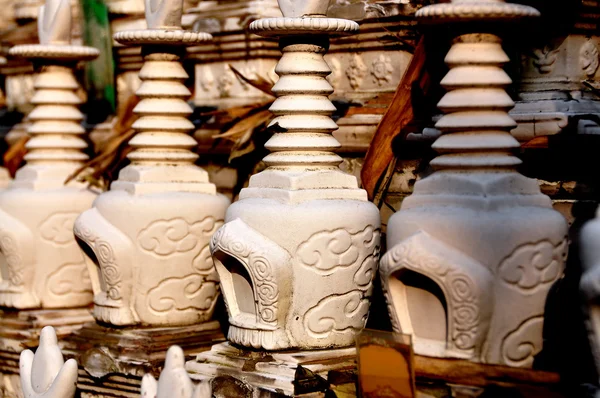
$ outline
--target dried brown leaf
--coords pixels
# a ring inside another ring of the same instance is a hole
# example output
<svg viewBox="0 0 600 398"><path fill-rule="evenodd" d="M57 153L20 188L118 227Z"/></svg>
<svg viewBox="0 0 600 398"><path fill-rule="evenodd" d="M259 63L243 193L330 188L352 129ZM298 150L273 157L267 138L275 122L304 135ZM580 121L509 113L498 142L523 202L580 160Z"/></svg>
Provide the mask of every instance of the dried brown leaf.
<svg viewBox="0 0 600 398"><path fill-rule="evenodd" d="M92 159L84 164L66 179L65 184L75 179L79 181L85 181L89 184L103 189L107 189L110 183L117 174L127 155L130 151L126 143L134 136L135 132L132 128L133 123L137 120L137 116L132 112L140 100L135 94L129 97L125 106L121 109L116 122L110 135L100 146L97 155Z"/></svg>
<svg viewBox="0 0 600 398"><path fill-rule="evenodd" d="M250 139L254 130L263 125L272 118L272 113L266 109L242 119L224 133L213 136L213 138L223 138L235 142L245 143Z"/></svg>
<svg viewBox="0 0 600 398"><path fill-rule="evenodd" d="M269 100L270 101L260 102L260 103L217 110L200 114L201 117L208 116L217 116L221 118L221 123L230 123L237 120L245 117L249 114L262 109L267 108L271 105L273 101Z"/></svg>
<svg viewBox="0 0 600 398"><path fill-rule="evenodd" d="M26 145L30 138L29 136L24 136L19 139L12 145L8 149L5 153L3 157L4 166L7 168L11 176L15 176L16 172L24 161L24 156L27 154Z"/></svg>
<svg viewBox="0 0 600 398"><path fill-rule="evenodd" d="M245 76L233 66L230 63L229 66L233 72L241 81L246 83L259 90L271 96L275 96L272 90L274 83L270 78L261 76L259 75L254 79L249 78Z"/></svg>

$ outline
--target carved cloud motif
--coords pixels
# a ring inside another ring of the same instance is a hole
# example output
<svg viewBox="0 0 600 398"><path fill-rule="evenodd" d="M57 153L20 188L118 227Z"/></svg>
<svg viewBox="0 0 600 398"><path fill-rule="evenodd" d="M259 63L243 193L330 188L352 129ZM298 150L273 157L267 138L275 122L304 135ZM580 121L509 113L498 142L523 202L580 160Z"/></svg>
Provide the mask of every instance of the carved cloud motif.
<svg viewBox="0 0 600 398"><path fill-rule="evenodd" d="M363 291L355 290L344 294L339 295L335 294L324 298L314 307L307 311L304 317L304 324L312 337L317 338L323 338L327 337L332 333L343 333L352 330L352 331L364 328L367 317L369 305L369 300L363 297Z"/></svg>
<svg viewBox="0 0 600 398"><path fill-rule="evenodd" d="M45 240L60 245L66 245L74 242L73 235L73 228L75 221L79 214L77 213L55 213L49 217L40 225L39 230L41 237Z"/></svg>
<svg viewBox="0 0 600 398"><path fill-rule="evenodd" d="M342 228L331 231L324 231L316 233L298 247L296 257L301 264L312 269L317 272L324 275L329 275L335 272L340 268L347 268L358 264L362 264L366 257L373 254L375 250L379 247L379 238L380 232L372 226L368 226L363 230L353 234Z"/></svg>
<svg viewBox="0 0 600 398"><path fill-rule="evenodd" d="M194 250L199 243L201 238L210 237L221 224L212 217L207 217L201 221L191 224L182 218L176 218L168 220L161 220L153 222L141 231L138 237L138 242L143 250L162 256L168 256L177 253L182 253Z"/></svg>
<svg viewBox="0 0 600 398"><path fill-rule="evenodd" d="M515 330L511 332L503 339L501 347L502 357L504 364L514 367L532 367L534 358L542 349L541 343L536 345L536 342L541 342L541 338L543 333L543 316L534 316L523 323Z"/></svg>
<svg viewBox="0 0 600 398"><path fill-rule="evenodd" d="M58 296L73 295L91 295L92 293L90 278L85 264L68 263L62 265L62 266L50 274L47 280L46 285L51 293Z"/></svg>
<svg viewBox="0 0 600 398"><path fill-rule="evenodd" d="M500 264L498 272L501 279L507 284L515 289L527 291L532 291L541 286L554 282L561 275L567 244L565 240L555 246L550 241L543 241L536 243L523 245L518 248Z"/></svg>
<svg viewBox="0 0 600 398"><path fill-rule="evenodd" d="M193 274L182 278L169 278L164 280L157 286L148 291L147 302L150 309L154 312L160 314L167 312L206 311L210 310L214 305L219 291L217 282L207 281L201 276Z"/></svg>

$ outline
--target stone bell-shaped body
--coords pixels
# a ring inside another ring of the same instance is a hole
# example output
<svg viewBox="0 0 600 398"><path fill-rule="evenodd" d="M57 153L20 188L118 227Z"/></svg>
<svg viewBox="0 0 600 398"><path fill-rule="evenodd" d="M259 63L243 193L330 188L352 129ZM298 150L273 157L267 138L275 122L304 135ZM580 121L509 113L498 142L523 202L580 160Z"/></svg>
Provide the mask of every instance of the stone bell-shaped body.
<svg viewBox="0 0 600 398"><path fill-rule="evenodd" d="M380 217L377 208L367 201L366 192L358 188L355 177L345 174L337 167L342 159L331 151L340 146L331 133L338 127L329 116L336 110L327 97L334 91L326 79L331 71L323 57L328 48L330 34L351 34L357 31L358 25L352 21L326 18L301 17L294 11L301 8L306 16L321 13L322 2L285 1L280 4L285 17L259 20L250 25L251 31L260 35L279 36L283 55L275 71L281 77L272 90L278 97L270 109L277 117L270 123L275 133L265 146L272 152L264 160L269 168L251 178L249 187L241 191L240 199L227 210L226 223L213 237L211 246L229 315L230 326L228 340L242 345L271 350L295 348L306 349L348 346L353 344L355 332L364 327L368 313L380 242Z"/></svg>
<svg viewBox="0 0 600 398"><path fill-rule="evenodd" d="M512 82L501 67L510 60L502 49L500 39L492 34L466 34L456 38L446 58L450 70L441 83L448 91L438 106L446 114L436 125L444 134L432 146L441 154L431 162L436 172L416 183L414 194L403 202L401 210L390 219L387 231L387 252L381 262L380 269L383 287L395 331L413 335L415 353L428 356L464 358L479 362L531 368L535 355L541 351L545 301L551 286L562 275L567 249L567 224L561 215L552 209L549 198L541 194L537 182L521 175L515 169L521 161L510 153L520 145L508 132L517 125L507 113L514 105L504 88ZM424 8L417 16L444 19L495 18L502 19L535 15L537 11L528 7L487 1L462 4L458 1Z"/></svg>
<svg viewBox="0 0 600 398"><path fill-rule="evenodd" d="M78 86L72 69L78 61L94 59L99 53L93 48L70 45L71 8L68 0L49 0L41 9L38 21L40 44L16 46L9 51L13 55L31 59L40 69L34 85L36 91L32 100L35 107L29 115L30 125L28 132L31 137L27 144L26 165L18 171L15 179L7 190L0 192L0 306L22 309L82 307L92 302L92 289L84 261L72 233L73 223L79 214L90 207L96 196L83 185L74 182L64 186L65 180L89 158L82 151L88 146L81 137L85 132L80 123L84 117L76 106L82 102L76 93Z"/></svg>
<svg viewBox="0 0 600 398"><path fill-rule="evenodd" d="M137 93L141 101L134 110L140 117L133 126L138 132L129 143L135 150L127 156L132 163L121 171L118 180L112 183L110 191L99 196L92 209L82 214L76 222L74 231L87 258L94 290L94 316L97 320L115 325L181 325L199 323L210 319L219 293L218 278L210 255L209 242L212 235L222 224L229 201L217 193L214 185L210 183L206 172L194 164L198 156L189 150L197 144L187 133L195 126L186 118L193 111L185 101L191 94L182 82L188 77L180 62L184 45L198 44L211 39L209 34L182 31L181 27L181 0L146 0L147 30L118 32L114 39L123 44L142 44L145 62L139 74L142 83Z"/></svg>

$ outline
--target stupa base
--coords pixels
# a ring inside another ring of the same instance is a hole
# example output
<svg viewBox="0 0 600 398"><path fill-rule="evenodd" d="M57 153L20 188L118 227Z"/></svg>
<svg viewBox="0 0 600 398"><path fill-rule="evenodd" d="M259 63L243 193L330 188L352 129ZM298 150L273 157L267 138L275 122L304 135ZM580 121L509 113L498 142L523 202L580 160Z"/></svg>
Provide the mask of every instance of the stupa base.
<svg viewBox="0 0 600 398"><path fill-rule="evenodd" d="M356 366L356 347L338 349L307 351L285 351L277 352L257 351L238 348L227 342L213 346L210 351L201 353L196 359L186 363L186 369L193 380L200 381L212 380L213 392L223 389L244 389L253 391L262 397L270 396L270 393L294 396L324 392L336 386L354 386Z"/></svg>
<svg viewBox="0 0 600 398"><path fill-rule="evenodd" d="M41 330L46 326L54 326L60 344L66 336L81 328L83 324L93 320L90 308L60 309L13 310L9 309L0 310L0 397L7 398L13 398L22 397L19 375L19 361L20 353L26 349L33 349L38 346Z"/></svg>
<svg viewBox="0 0 600 398"><path fill-rule="evenodd" d="M75 358L79 365L78 389L83 397L132 397L139 398L141 381L144 374L149 373L158 378L163 366L167 350L171 345L179 345L183 350L187 357L192 358L204 351L209 350L211 346L225 340L218 320L195 325L175 327L133 328L117 328L100 325L94 322L87 324L63 341L63 352L65 356Z"/></svg>

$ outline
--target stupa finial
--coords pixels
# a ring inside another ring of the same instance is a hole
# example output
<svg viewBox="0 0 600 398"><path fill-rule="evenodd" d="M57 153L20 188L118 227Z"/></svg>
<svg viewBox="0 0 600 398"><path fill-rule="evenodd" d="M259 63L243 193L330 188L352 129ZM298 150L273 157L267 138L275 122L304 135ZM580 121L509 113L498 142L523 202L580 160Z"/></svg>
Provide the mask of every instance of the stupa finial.
<svg viewBox="0 0 600 398"><path fill-rule="evenodd" d="M46 0L46 3L39 8L38 25L38 33L40 44L44 45L53 44L62 44L67 45L71 43L72 17L70 0Z"/></svg>
<svg viewBox="0 0 600 398"><path fill-rule="evenodd" d="M284 17L289 18L297 18L311 16L311 17L320 16L325 16L328 8L332 0L277 0Z"/></svg>
<svg viewBox="0 0 600 398"><path fill-rule="evenodd" d="M149 29L181 29L181 24L183 5L183 0L145 0L145 15L147 24Z"/></svg>

